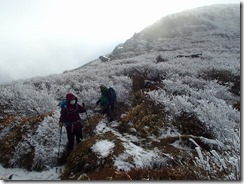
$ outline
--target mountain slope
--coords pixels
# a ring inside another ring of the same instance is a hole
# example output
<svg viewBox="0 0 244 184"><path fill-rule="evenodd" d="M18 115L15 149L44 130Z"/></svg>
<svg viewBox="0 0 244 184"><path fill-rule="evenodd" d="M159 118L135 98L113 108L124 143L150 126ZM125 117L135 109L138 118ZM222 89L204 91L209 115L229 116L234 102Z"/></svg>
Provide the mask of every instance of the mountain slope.
<svg viewBox="0 0 244 184"><path fill-rule="evenodd" d="M68 71L62 74L36 78L1 85L0 98L0 128L1 132L0 163L5 167L23 168L33 171L43 171L58 166L58 151L60 146L61 154L65 154L66 134L64 127L61 135L58 127L59 109L57 105L67 92L73 92L78 98L80 103L85 102L89 114L80 114L85 123L84 132L85 138L75 149L67 159L60 174L60 178L66 180L86 179L97 180L123 180L127 179L140 180L184 180L188 179L197 180L240 180L240 22L232 19L237 20L239 15L240 9L239 5L218 6L206 7L192 11L192 22L185 27L170 26L175 35L161 37L167 32L161 34L161 23L173 24L189 15L189 12L170 16L162 19L152 28L147 28L116 48L111 55L112 60L105 63L91 63L72 71ZM106 117L100 114L94 106L99 96L99 84L115 87L117 93L118 101L114 115L115 121L109 122ZM59 135L63 139L59 146ZM191 33L189 27L195 27ZM13 179L19 179L16 175Z"/></svg>
<svg viewBox="0 0 244 184"><path fill-rule="evenodd" d="M240 7L237 5L217 5L209 7L208 6L185 11L184 12L168 16L163 18L154 24L144 29L141 33L145 39L149 40L153 40L159 38L171 38L176 37L187 36L196 34L200 32L208 32L208 34L213 31L218 31L221 29L222 32L229 32L227 33L236 32L240 27L240 15L236 13Z"/></svg>
<svg viewBox="0 0 244 184"><path fill-rule="evenodd" d="M130 39L129 39L124 43L117 46L113 51L110 57L116 59L128 57L131 57L142 54L146 52L157 51L166 51L173 50L175 55L178 50L187 50L186 46L190 46L192 50L194 44L197 53L201 53L204 51L198 49L201 45L206 43L213 42L213 46L218 46L215 44L219 37L224 37L226 41L225 45L231 49L232 45L227 46L229 45L228 39L239 39L238 35L240 35L240 12L240 5L213 5L215 6L196 8L198 9L189 10L176 14L171 15L164 17L155 23L136 34ZM211 40L205 40L205 37L209 38ZM212 49L211 52L216 50ZM180 42L174 42L178 40ZM175 45L171 43L177 43ZM213 40L216 38L217 40ZM220 43L221 45L224 43Z"/></svg>

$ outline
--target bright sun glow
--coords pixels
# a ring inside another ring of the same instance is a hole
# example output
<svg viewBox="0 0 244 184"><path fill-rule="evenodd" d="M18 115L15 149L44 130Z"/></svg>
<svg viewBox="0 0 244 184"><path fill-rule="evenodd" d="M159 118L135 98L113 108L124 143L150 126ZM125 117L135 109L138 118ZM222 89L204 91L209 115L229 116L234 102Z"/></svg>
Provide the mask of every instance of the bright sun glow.
<svg viewBox="0 0 244 184"><path fill-rule="evenodd" d="M125 40L132 36L134 32L138 32L147 26L158 20L165 15L196 6L198 1L193 0L174 2L170 1L156 0L151 1L133 0L113 1L115 0L92 0L86 1L74 0L72 1L52 1L49 4L48 9L43 18L43 25L37 29L35 28L36 31L51 35L55 37L63 36L67 36L72 39L89 39L95 42L109 40L113 40L122 36Z"/></svg>

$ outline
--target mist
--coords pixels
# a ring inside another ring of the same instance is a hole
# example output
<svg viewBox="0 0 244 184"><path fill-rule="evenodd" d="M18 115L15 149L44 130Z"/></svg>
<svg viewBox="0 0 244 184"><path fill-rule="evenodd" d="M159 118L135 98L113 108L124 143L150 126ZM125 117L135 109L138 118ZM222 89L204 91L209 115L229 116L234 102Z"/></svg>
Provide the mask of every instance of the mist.
<svg viewBox="0 0 244 184"><path fill-rule="evenodd" d="M93 4L84 4L84 2L75 0L69 1L44 0L38 1L19 0L3 1L0 0L0 23L1 27L0 32L0 83L5 83L14 80L25 79L40 76L45 76L51 74L58 74L64 71L74 69L83 65L101 56L112 52L115 46L122 42L127 38L133 34L128 32L122 35L119 32L120 27L109 28L106 22L101 22L108 19L108 13L106 19L99 17L102 12L98 10L93 13Z"/></svg>
<svg viewBox="0 0 244 184"><path fill-rule="evenodd" d="M71 70L81 66L93 60L98 59L99 56L111 53L115 46L120 43L119 41L115 42L95 44L88 43L76 42L71 43L66 40L52 41L43 41L35 42L27 44L25 43L21 46L14 43L9 43L6 45L0 47L0 60L0 83L4 83L9 82L13 80L25 79L33 77L41 76L45 76L51 74L58 74L64 72L62 71Z"/></svg>
<svg viewBox="0 0 244 184"><path fill-rule="evenodd" d="M148 26L166 15L201 6L219 3L240 3L236 0L201 0L197 1L193 0L178 1L148 0L125 0L121 1L117 0L91 0L87 1L79 0L8 0L0 0L0 65L0 83L9 82L13 80L25 79L40 76L45 76L51 74L58 74L64 71L74 69L96 59L101 55L110 54L117 45L124 42L132 37L134 33L138 33Z"/></svg>

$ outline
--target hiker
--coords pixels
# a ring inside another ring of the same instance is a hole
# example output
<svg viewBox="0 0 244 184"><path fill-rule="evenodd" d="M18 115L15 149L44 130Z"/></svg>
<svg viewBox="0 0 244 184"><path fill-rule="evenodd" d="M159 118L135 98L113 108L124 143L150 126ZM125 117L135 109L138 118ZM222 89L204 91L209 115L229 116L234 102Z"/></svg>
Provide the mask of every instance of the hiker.
<svg viewBox="0 0 244 184"><path fill-rule="evenodd" d="M96 105L101 104L103 108L102 112L103 114L107 114L110 119L110 121L113 121L113 116L112 118L110 110L114 110L114 106L116 101L116 94L113 88L108 88L104 85L100 85L101 96L97 102L96 101Z"/></svg>
<svg viewBox="0 0 244 184"><path fill-rule="evenodd" d="M83 124L79 115L79 113L87 112L83 104L83 106L82 106L77 103L78 100L76 96L71 93L68 93L66 96L66 104L61 110L60 122L60 126L63 126L63 123L65 126L67 131L68 143L67 148L68 154L72 151L74 147L74 142L76 137L76 143L78 144L83 138L82 132Z"/></svg>

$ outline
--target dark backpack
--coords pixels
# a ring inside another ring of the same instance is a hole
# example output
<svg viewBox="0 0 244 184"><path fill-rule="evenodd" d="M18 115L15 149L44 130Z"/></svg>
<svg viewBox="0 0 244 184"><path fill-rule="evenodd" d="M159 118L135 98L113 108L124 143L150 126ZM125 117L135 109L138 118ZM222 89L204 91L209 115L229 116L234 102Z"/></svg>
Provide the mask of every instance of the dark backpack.
<svg viewBox="0 0 244 184"><path fill-rule="evenodd" d="M62 111L63 108L65 108L65 106L68 107L66 106L67 104L65 99L61 101L59 105Z"/></svg>
<svg viewBox="0 0 244 184"><path fill-rule="evenodd" d="M109 101L110 103L114 103L115 102L117 97L116 92L114 89L114 88L111 87L108 89L109 93Z"/></svg>

